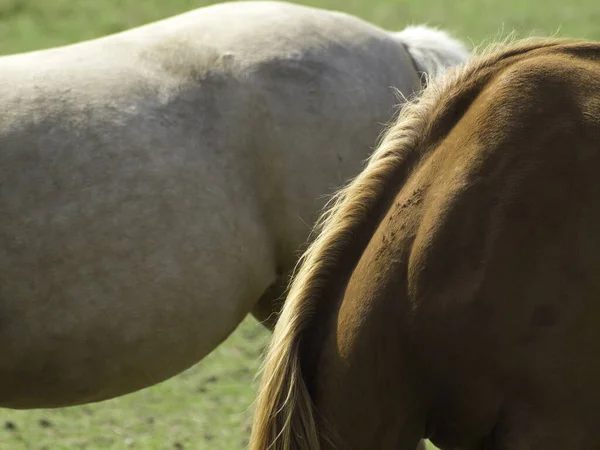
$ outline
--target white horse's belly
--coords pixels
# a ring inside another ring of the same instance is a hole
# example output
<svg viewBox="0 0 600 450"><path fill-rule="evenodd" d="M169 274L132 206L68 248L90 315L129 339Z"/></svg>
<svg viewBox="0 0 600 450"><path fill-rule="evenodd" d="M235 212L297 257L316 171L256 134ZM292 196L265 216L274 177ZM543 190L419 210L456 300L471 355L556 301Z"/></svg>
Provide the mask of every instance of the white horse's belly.
<svg viewBox="0 0 600 450"><path fill-rule="evenodd" d="M256 223L242 224L240 218L196 205L187 211L146 213L133 218L135 207L128 214L130 221L120 221L113 214L93 215L82 221L72 221L67 228L21 224L22 236L31 236L25 247L12 239L13 249L7 254L3 252L0 269L2 289L0 331L0 405L12 407L55 406L110 398L156 383L176 374L203 358L231 333L274 277L275 267L269 251L268 238ZM213 216L206 218L202 210Z"/></svg>
<svg viewBox="0 0 600 450"><path fill-rule="evenodd" d="M0 406L23 407L59 406L111 398L154 384L176 374L200 360L230 334L275 277L275 264L270 237L255 196L255 188L228 163L229 155L214 148L191 146L176 122L170 122L171 134L162 134L155 123L135 125L140 135L129 136L128 131L109 130L102 141L92 133L76 142L61 138L64 145L54 146L45 131L42 139L48 146L35 147L35 132L23 133L15 146L13 134L0 136L0 204L3 209L0 222Z"/></svg>

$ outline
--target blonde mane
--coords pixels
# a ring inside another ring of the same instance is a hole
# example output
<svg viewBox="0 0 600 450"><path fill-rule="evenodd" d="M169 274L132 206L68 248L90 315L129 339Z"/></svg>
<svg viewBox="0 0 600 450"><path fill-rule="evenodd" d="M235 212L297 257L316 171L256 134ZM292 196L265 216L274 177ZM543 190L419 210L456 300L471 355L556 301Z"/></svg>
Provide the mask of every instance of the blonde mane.
<svg viewBox="0 0 600 450"><path fill-rule="evenodd" d="M312 319L317 303L324 300L321 294L339 260L340 253L354 237L353 232L363 223L377 201L383 194L400 167L404 177L408 176L416 161L447 133L449 129L441 129L441 123L455 122L481 89L497 71L498 64L512 57L536 50L573 42L562 39L529 39L514 43L502 43L493 45L460 67L453 68L440 77L429 81L427 88L418 99L404 105L396 122L389 129L363 171L332 198L314 230L315 239L300 259L290 286L288 295L267 352L260 389L256 403L250 446L250 450L320 450L320 434L314 416L313 404L303 377L300 356L300 345L303 334Z"/></svg>

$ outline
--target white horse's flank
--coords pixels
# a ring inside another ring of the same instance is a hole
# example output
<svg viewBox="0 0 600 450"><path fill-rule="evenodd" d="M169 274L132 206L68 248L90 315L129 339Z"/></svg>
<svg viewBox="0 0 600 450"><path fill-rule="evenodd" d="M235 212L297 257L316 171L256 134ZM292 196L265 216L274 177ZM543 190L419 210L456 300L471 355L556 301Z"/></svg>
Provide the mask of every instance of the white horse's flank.
<svg viewBox="0 0 600 450"><path fill-rule="evenodd" d="M407 96L421 88L418 70L435 75L467 58L465 47L442 32L422 27L394 34L344 14L274 2L242 2L209 7L112 36L70 46L0 58L0 394L0 406L18 408L55 407L101 400L131 392L171 377L200 360L232 332L278 275L293 268L297 251L328 194L358 172L397 103L395 88Z"/></svg>

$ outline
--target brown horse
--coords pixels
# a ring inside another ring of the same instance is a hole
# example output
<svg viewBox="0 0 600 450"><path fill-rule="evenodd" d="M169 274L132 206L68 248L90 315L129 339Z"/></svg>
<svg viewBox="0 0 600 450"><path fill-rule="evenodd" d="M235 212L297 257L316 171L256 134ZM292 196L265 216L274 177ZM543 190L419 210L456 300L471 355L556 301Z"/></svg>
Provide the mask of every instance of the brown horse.
<svg viewBox="0 0 600 450"><path fill-rule="evenodd" d="M600 401L600 197L600 44L557 40L537 40L508 45L478 57L429 86L419 101L408 107L388 133L362 173L339 194L321 223L319 233L305 254L292 284L268 353L256 409L251 444L251 450L316 450L320 449L413 450L424 436L443 449L539 450L600 448L600 431L597 422Z"/></svg>

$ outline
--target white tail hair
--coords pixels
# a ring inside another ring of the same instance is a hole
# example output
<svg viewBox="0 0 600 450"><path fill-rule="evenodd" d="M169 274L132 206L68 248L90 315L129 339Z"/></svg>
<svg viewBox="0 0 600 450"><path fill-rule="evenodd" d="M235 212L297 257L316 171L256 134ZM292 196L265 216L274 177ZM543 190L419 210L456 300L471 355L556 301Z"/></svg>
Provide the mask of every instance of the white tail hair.
<svg viewBox="0 0 600 450"><path fill-rule="evenodd" d="M470 58L471 54L464 43L453 37L446 31L423 25L407 26L403 31L392 33L394 37L405 45L419 71L427 75L428 78L435 78L443 73L450 67L462 64Z"/></svg>

